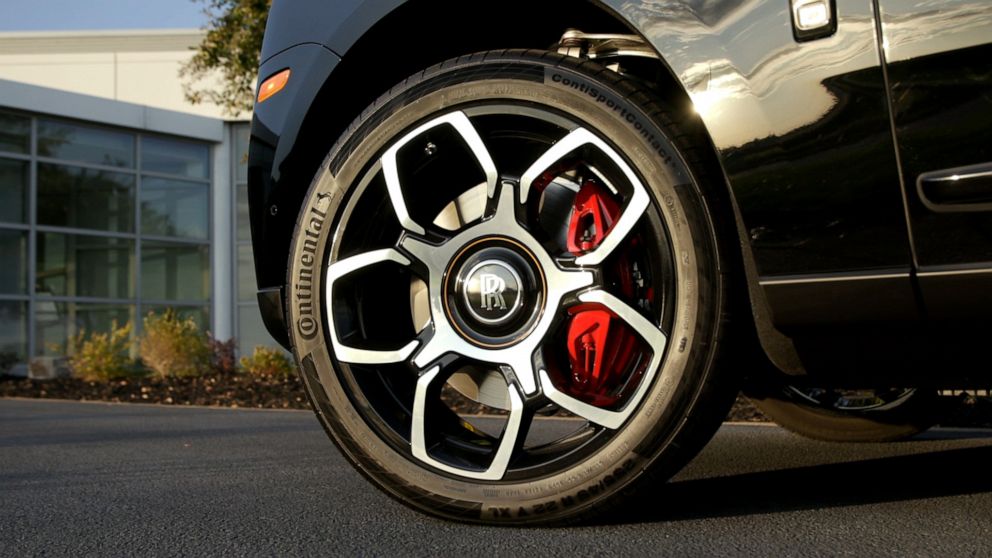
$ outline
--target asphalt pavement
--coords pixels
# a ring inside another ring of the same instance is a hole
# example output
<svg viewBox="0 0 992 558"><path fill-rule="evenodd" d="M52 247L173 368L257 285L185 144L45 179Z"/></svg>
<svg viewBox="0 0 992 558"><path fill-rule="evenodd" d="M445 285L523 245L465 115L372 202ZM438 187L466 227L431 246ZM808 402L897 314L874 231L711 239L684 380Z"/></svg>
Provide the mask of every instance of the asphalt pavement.
<svg viewBox="0 0 992 558"><path fill-rule="evenodd" d="M459 556L832 555L955 556L992 554L992 430L936 429L913 441L891 444L845 445L810 442L770 425L725 425L705 451L672 482L655 488L643 504L594 525L554 529L524 529L469 526L429 518L399 505L373 488L343 461L310 412L235 410L12 400L0 400L0 556L49 555L208 555Z"/></svg>

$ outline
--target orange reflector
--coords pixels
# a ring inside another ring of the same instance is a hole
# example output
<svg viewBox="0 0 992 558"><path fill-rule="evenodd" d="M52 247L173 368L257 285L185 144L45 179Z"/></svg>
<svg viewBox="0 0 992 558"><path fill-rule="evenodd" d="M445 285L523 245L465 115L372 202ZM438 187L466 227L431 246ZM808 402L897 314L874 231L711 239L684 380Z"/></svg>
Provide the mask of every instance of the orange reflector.
<svg viewBox="0 0 992 558"><path fill-rule="evenodd" d="M282 90L286 85L291 74L290 70L286 69L270 77L263 82L259 90L257 101L259 103L263 102Z"/></svg>

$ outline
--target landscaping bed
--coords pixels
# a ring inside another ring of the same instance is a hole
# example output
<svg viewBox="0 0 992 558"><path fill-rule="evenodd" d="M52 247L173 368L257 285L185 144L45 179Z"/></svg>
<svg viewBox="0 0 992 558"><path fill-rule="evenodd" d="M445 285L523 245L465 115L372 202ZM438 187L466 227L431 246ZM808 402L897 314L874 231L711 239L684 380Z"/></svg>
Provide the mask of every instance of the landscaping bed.
<svg viewBox="0 0 992 558"><path fill-rule="evenodd" d="M309 409L299 378L293 376L281 377L232 374L194 377L135 378L107 381L89 381L73 378L60 378L48 380L34 380L7 376L0 379L0 397L13 397L132 403L144 403L174 405L191 405L225 407L242 407L276 409Z"/></svg>
<svg viewBox="0 0 992 558"><path fill-rule="evenodd" d="M179 378L136 378L108 381L89 381L73 378L60 378L48 380L34 380L8 376L0 377L0 397L12 397L114 402L121 403L143 403L173 405L193 405L238 408L290 409L310 409L299 378L295 376L279 377L232 374ZM746 399L740 398L727 420L739 421L765 421L764 416ZM481 407L461 399L448 402L458 412L468 414L480 412Z"/></svg>
<svg viewBox="0 0 992 558"><path fill-rule="evenodd" d="M0 376L0 397L11 397L176 405L192 405L237 408L289 409L310 409L299 378L295 375L283 376L254 375L233 373L180 378L174 377L150 377L105 381L89 381L73 378L60 378L48 380L34 380L9 376ZM959 397L948 401L950 412L942 423L946 426L992 427L992 402L987 398ZM729 421L767 422L767 418L745 398L739 397L728 417ZM479 413L481 407L461 398L457 401L447 401L456 412L467 414Z"/></svg>

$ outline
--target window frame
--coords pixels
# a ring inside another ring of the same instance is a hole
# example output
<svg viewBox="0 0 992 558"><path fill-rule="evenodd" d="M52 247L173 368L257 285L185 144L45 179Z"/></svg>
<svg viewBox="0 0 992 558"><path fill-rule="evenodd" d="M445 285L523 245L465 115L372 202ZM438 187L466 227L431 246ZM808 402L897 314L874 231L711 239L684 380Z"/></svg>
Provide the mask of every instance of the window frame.
<svg viewBox="0 0 992 558"><path fill-rule="evenodd" d="M213 302L216 293L213 285L214 263L214 191L215 186L214 150L227 146L196 139L108 125L89 121L3 108L2 112L29 120L28 150L24 153L0 151L0 157L27 162L26 218L23 223L0 222L0 229L27 232L26 292L19 294L0 294L0 300L25 303L24 330L27 339L22 340L27 362L44 353L39 346L37 315L41 306L56 303L117 305L127 307L134 318L134 335L140 335L145 308L171 307L202 312L206 319L205 325L211 329L214 323ZM38 235L47 233L124 239L132 241L131 296L126 298L39 294L35 292L38 268ZM40 164L52 164L134 176L133 195L133 231L123 232L38 224L39 168ZM142 298L142 245L145 240L206 248L206 299L159 300ZM148 234L142 234L141 214L142 210L141 199L142 185L146 177L201 185L207 190L206 236L202 238ZM39 124L41 120L131 135L133 139L134 166L130 168L39 155ZM205 151L206 174L204 178L143 170L143 141L147 138L202 146Z"/></svg>

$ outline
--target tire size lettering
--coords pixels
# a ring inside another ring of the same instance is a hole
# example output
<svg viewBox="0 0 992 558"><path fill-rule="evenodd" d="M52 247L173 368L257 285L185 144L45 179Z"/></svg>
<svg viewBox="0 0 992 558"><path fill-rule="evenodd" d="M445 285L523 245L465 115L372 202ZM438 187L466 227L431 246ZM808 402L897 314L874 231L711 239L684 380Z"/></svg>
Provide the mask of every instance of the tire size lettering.
<svg viewBox="0 0 992 558"><path fill-rule="evenodd" d="M633 459L628 459L608 474L595 483L585 487L572 494L544 502L528 506L509 507L499 506L485 506L483 516L494 519L513 519L546 514L573 507L578 504L584 503L600 495L629 474L635 468Z"/></svg>

